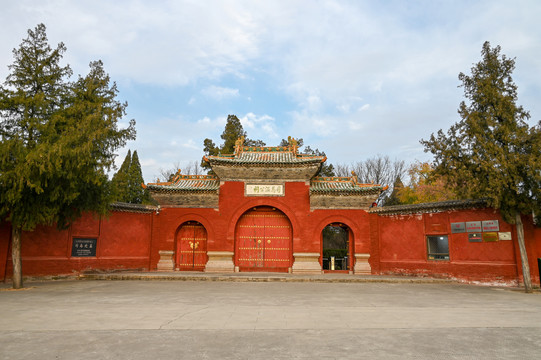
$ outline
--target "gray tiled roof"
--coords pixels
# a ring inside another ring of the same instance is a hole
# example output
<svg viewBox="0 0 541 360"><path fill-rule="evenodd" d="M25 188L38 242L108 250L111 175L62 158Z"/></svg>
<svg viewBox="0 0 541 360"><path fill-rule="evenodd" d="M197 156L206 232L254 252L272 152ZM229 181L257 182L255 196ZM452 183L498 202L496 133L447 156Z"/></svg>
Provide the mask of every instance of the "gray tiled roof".
<svg viewBox="0 0 541 360"><path fill-rule="evenodd" d="M386 206L370 209L370 212L385 215L408 214L437 212L473 208L481 208L488 207L487 201L483 199L472 200L471 198L467 200L453 200L437 202L389 206Z"/></svg>
<svg viewBox="0 0 541 360"><path fill-rule="evenodd" d="M360 184L354 181L354 179L349 177L317 177L312 180L310 186L310 193L317 194L373 194L381 192L384 186L371 184Z"/></svg>
<svg viewBox="0 0 541 360"><path fill-rule="evenodd" d="M149 213L157 210L158 208L157 206L151 205L136 204L121 202L116 202L109 205L112 211L128 212L141 213Z"/></svg>
<svg viewBox="0 0 541 360"><path fill-rule="evenodd" d="M173 182L158 183L148 184L147 188L150 190L172 192L182 192L186 191L195 192L201 192L216 191L219 189L220 183L219 179L215 176L207 175L178 175Z"/></svg>
<svg viewBox="0 0 541 360"><path fill-rule="evenodd" d="M302 154L298 154L289 147L244 147L239 151L236 154L230 155L208 156L207 159L212 163L243 164L264 164L277 165L284 164L318 164L323 162L326 160L326 156L321 156Z"/></svg>

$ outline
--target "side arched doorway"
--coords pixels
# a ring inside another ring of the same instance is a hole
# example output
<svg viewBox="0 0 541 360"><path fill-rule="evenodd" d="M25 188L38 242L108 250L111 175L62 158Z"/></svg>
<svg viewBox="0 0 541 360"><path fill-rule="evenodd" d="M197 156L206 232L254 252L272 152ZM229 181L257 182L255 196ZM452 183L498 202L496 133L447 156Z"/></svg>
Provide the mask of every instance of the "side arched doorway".
<svg viewBox="0 0 541 360"><path fill-rule="evenodd" d="M205 228L201 223L194 221L189 221L182 224L177 233L176 240L176 253L175 262L177 270L182 270L203 271L206 265L208 259L207 252L207 232Z"/></svg>
<svg viewBox="0 0 541 360"><path fill-rule="evenodd" d="M324 228L321 235L322 239L322 269L325 271L330 271L349 272L353 266L352 260L353 256L352 243L351 239L352 233L347 225L340 223L331 223Z"/></svg>
<svg viewBox="0 0 541 360"><path fill-rule="evenodd" d="M292 229L291 224L287 216L281 211L269 206L259 206L248 211L241 216L236 226L235 239L236 246L235 251L235 263L238 267L240 271L255 271L286 272L290 269L292 262Z"/></svg>

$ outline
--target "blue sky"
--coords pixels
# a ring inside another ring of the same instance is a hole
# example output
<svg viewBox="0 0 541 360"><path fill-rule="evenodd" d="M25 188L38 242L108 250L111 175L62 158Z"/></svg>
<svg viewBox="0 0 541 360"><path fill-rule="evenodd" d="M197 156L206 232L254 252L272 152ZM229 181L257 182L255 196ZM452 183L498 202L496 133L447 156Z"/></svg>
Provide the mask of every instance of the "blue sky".
<svg viewBox="0 0 541 360"><path fill-rule="evenodd" d="M44 22L52 46L64 41L68 49L64 59L77 74L86 74L89 61L101 59L107 71L118 86L120 99L128 102L127 119L136 119L137 139L119 151L118 165L122 162L128 148L138 152L146 181L154 181L162 169L172 168L176 162L182 167L201 158L203 140L208 137L219 143L228 113L240 118L250 138L261 139L269 145L276 145L286 136L302 137L308 145L326 152L330 163L351 163L381 154L409 162L431 160L431 155L424 153L419 141L459 120L457 108L464 95L458 77L459 72L469 73L472 64L479 61L482 43L487 40L502 47L502 53L516 58L515 82L518 86L520 104L531 113L531 125L541 120L541 60L540 1L310 1L306 0L244 1L136 1L0 0L0 79L5 79L13 59L11 50L20 44L28 29Z"/></svg>

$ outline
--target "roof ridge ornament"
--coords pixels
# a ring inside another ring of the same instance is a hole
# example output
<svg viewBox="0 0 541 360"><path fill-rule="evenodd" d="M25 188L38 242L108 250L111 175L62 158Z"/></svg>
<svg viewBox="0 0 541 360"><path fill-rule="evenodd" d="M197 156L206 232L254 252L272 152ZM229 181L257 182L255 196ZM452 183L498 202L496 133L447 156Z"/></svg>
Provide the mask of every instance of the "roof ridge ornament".
<svg viewBox="0 0 541 360"><path fill-rule="evenodd" d="M235 155L239 154L243 149L244 144L244 140L245 140L244 136L240 136L235 142Z"/></svg>
<svg viewBox="0 0 541 360"><path fill-rule="evenodd" d="M298 141L293 138L292 136L288 136L288 143L290 148L295 155L297 155L298 151Z"/></svg>
<svg viewBox="0 0 541 360"><path fill-rule="evenodd" d="M351 179L353 183L354 184L358 184L358 179L357 175L355 171L351 171Z"/></svg>

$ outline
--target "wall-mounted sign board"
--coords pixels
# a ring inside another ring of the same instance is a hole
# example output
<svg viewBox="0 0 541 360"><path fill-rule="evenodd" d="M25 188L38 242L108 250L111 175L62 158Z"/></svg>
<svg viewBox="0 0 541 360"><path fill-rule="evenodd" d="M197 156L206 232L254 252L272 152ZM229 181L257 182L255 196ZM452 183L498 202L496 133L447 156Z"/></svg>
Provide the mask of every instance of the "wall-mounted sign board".
<svg viewBox="0 0 541 360"><path fill-rule="evenodd" d="M483 235L483 241L486 242L493 242L498 241L498 233L496 232L484 232Z"/></svg>
<svg viewBox="0 0 541 360"><path fill-rule="evenodd" d="M96 257L96 252L97 238L74 238L72 244L72 248L71 257Z"/></svg>
<svg viewBox="0 0 541 360"><path fill-rule="evenodd" d="M482 221L482 224L483 232L495 232L499 231L499 224L498 220L489 220L485 221Z"/></svg>
<svg viewBox="0 0 541 360"><path fill-rule="evenodd" d="M499 240L502 241L507 241L512 240L512 237L511 232L500 232L499 235Z"/></svg>
<svg viewBox="0 0 541 360"><path fill-rule="evenodd" d="M451 223L451 232L454 233L462 233L466 232L466 226L464 222L461 222L457 223Z"/></svg>
<svg viewBox="0 0 541 360"><path fill-rule="evenodd" d="M468 236L469 242L482 242L482 233L469 233Z"/></svg>
<svg viewBox="0 0 541 360"><path fill-rule="evenodd" d="M475 221L471 222L466 222L466 231L469 232L481 232L482 230L482 226L481 221Z"/></svg>

